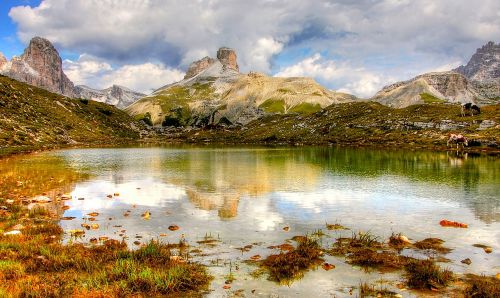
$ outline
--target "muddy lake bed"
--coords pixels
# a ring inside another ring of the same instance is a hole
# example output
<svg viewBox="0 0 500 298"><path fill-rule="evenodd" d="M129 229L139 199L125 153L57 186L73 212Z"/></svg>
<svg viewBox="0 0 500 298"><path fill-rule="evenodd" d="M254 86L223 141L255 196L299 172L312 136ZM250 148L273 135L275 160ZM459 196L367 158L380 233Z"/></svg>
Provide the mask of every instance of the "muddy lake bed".
<svg viewBox="0 0 500 298"><path fill-rule="evenodd" d="M437 264L459 275L470 273L491 276L500 272L500 159L489 156L476 156L453 152L432 152L316 147L299 147L295 148L169 146L165 147L72 149L52 151L0 160L4 193L17 192L23 196L53 199L58 194L68 194L65 200L49 202L51 211L60 218L59 224L66 233L62 241L69 243L79 242L90 245L100 237L127 241L129 248L136 248L151 240L172 243L184 242L190 244L187 259L205 264L213 278L206 296L319 297L349 297L362 282L389 289L405 298L431 294L412 291L403 286L404 280L400 271L386 272L347 264L344 257L325 254L323 261L336 267L326 271L321 265L305 272L301 278L282 284L269 280L266 274L254 274L260 268L247 260L263 258L280 251L269 247L286 243L294 245L293 236L308 235L316 237L322 248L329 248L341 237L349 237L358 233L369 233L384 243L394 233L401 233L414 242L428 238L440 238L451 251L443 254L410 248L403 249L400 254L417 258L442 257ZM442 227L439 223L443 219L467 223L467 228ZM20 180L25 181L8 190L6 184ZM70 231L83 230L84 234L74 237ZM347 229L329 229L334 223ZM492 249L489 254L476 244ZM470 264L461 263L466 258L470 259Z"/></svg>

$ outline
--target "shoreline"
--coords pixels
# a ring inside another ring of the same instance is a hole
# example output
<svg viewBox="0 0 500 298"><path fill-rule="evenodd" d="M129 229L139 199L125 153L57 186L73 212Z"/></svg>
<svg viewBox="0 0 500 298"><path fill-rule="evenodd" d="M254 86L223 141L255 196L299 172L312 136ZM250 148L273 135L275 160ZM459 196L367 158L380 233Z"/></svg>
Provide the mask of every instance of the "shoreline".
<svg viewBox="0 0 500 298"><path fill-rule="evenodd" d="M27 155L43 152L67 149L106 148L137 147L145 146L152 147L158 147L170 145L215 146L251 146L274 147L286 147L290 148L301 147L335 147L356 149L393 150L424 151L447 152L451 152L459 154L467 154L486 155L496 157L500 157L500 149L480 146L459 148L459 149L451 147L421 144L422 145L415 145L404 142L398 143L391 143L389 147L385 144L365 142L354 143L350 142L342 143L333 143L319 142L315 143L307 142L296 143L284 142L225 142L218 140L213 141L208 139L192 141L187 141L184 139L153 140L149 139L141 139L129 141L119 142L111 144L107 143L93 143L65 145L54 145L38 147L32 147L14 148L10 147L0 148L0 160L14 156Z"/></svg>

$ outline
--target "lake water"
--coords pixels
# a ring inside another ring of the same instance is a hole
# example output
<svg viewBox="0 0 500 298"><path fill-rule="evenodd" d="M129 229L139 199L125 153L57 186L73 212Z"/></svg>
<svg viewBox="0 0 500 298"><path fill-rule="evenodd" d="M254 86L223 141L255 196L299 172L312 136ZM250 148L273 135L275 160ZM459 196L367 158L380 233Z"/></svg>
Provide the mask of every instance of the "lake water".
<svg viewBox="0 0 500 298"><path fill-rule="evenodd" d="M349 296L348 290L362 282L385 282L388 287L400 291L394 286L403 280L399 272L383 274L377 271L368 271L346 264L343 258L326 256L325 260L337 266L334 270L325 271L320 267L305 274L304 278L287 285L279 285L267 280L265 275L255 278L250 275L257 268L245 263L251 256L259 254L263 257L277 252L266 247L283 243L295 235L311 234L321 229L326 235L320 240L324 247L331 245L338 236L350 236L353 231L368 231L384 240L394 233L402 233L414 241L430 237L439 237L454 251L444 256L452 261L439 264L458 273L495 274L500 271L500 158L445 153L333 148L298 148L180 147L145 148L71 149L0 160L0 175L3 193L18 193L30 196L46 193L49 197L58 192L70 193L72 198L53 208L61 216L75 216L75 220L61 220L63 230L81 229L81 223L99 223L99 229L86 231L86 236L78 240L67 237L65 241L87 242L92 237L106 236L116 239L125 237L131 248L134 241L146 242L152 239L173 243L184 239L195 248L201 249L203 254L192 253L193 258L207 265L214 276L209 297L229 296L242 289L247 296L277 297L302 296ZM443 218L470 224L468 229L444 228L438 224ZM324 223L339 223L351 230L345 231L327 231ZM231 272L235 277L231 290L223 290L224 278ZM214 246L196 243L208 236L221 240ZM472 245L478 243L490 246L495 250L489 254ZM91 212L100 213L94 222L87 221ZM253 243L252 249L246 252L236 249ZM473 263L467 266L459 261L469 257ZM179 231L169 231L169 225L179 225ZM152 213L147 221L141 215L146 212ZM409 250L406 254L418 256L417 252ZM404 290L403 296L417 295Z"/></svg>

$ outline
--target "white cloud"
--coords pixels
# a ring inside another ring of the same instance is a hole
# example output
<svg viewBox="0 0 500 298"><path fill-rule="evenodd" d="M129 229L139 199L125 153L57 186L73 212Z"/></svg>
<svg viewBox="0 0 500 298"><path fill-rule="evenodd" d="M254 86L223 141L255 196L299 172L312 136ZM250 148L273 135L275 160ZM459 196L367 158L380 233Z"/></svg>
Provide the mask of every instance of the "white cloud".
<svg viewBox="0 0 500 298"><path fill-rule="evenodd" d="M274 76L283 77L312 77L329 85L333 85L337 87L338 91L349 93L362 97L370 97L383 86L387 80L379 75L373 73L361 67L354 67L346 63L337 65L334 61L322 59L321 54L316 54L293 65L286 67L279 72Z"/></svg>
<svg viewBox="0 0 500 298"><path fill-rule="evenodd" d="M101 89L106 88L114 84L125 86L133 90L142 92L148 94L153 90L167 84L181 80L185 73L175 68L166 67L162 64L158 64L148 63L132 65L124 65L117 68L114 68L109 64L95 57L86 54L82 54L77 61L65 60L63 64L64 70L68 77L77 85L86 85L95 88Z"/></svg>
<svg viewBox="0 0 500 298"><path fill-rule="evenodd" d="M448 63L432 68L425 72L438 72L449 71L458 67L461 65L462 65L462 61L456 61Z"/></svg>
<svg viewBox="0 0 500 298"><path fill-rule="evenodd" d="M134 90L138 90L148 94L153 90L167 84L179 81L184 77L184 72L177 69L169 68L161 64L145 63L146 64L134 65L125 65L108 74L104 75L102 79L105 85L109 85L116 84L126 86Z"/></svg>
<svg viewBox="0 0 500 298"><path fill-rule="evenodd" d="M261 38L257 40L255 45L253 45L250 54L250 61L247 62L248 65L252 65L255 69L260 70L270 70L270 61L272 57L282 51L283 47L283 43L278 42L271 37L264 37L266 38Z"/></svg>
<svg viewBox="0 0 500 298"><path fill-rule="evenodd" d="M340 64L345 63L365 70L370 73L379 73L381 81L390 78L405 79L426 70L457 61L466 61L477 47L489 40L498 41L500 34L500 0L444 0L440 1L428 0L414 1L404 0L361 0L357 1L335 0L318 0L313 2L298 0L258 0L252 1L236 0L185 1L149 0L42 0L38 7L22 6L12 8L9 15L17 25L19 36L24 43L37 34L53 41L61 49L78 53L85 53L102 59L111 65L141 65L151 61L160 61L165 65L164 69L185 67L192 61L208 54L214 56L218 47L226 46L235 48L238 53L240 68L244 71L253 70L267 72L280 67L274 63L290 64L290 55L303 55L302 49L307 49L306 53L320 53L325 57L334 57ZM354 81L350 87L364 94L369 94L370 86L378 85L376 78L366 75L358 87Z"/></svg>

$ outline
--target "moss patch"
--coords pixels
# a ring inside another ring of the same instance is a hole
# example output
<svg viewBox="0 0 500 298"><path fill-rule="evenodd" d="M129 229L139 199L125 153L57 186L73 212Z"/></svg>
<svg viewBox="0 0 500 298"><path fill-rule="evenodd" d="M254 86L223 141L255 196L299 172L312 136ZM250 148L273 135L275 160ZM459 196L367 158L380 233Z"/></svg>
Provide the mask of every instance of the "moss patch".
<svg viewBox="0 0 500 298"><path fill-rule="evenodd" d="M283 99L268 99L258 107L268 113L277 113L284 114L285 112L285 103Z"/></svg>
<svg viewBox="0 0 500 298"><path fill-rule="evenodd" d="M424 102L424 103L428 104L435 103L443 103L446 101L441 99L440 99L428 93L422 93L421 92L420 97Z"/></svg>
<svg viewBox="0 0 500 298"><path fill-rule="evenodd" d="M305 103L301 103L291 108L289 111L291 113L309 114L317 112L321 110L321 106L318 104Z"/></svg>

